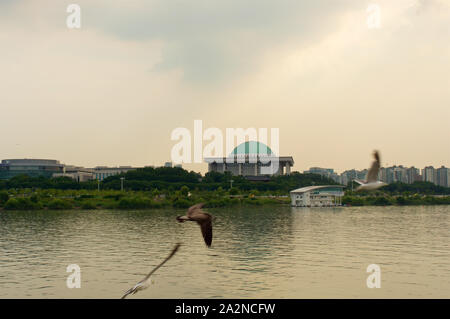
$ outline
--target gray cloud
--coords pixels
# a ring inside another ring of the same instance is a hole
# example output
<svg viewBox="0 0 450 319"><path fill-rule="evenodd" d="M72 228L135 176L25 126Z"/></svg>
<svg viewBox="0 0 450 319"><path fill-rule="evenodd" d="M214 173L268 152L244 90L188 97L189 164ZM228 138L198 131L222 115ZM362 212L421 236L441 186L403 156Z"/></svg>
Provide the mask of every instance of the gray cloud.
<svg viewBox="0 0 450 319"><path fill-rule="evenodd" d="M163 1L143 2L136 6L121 7L86 3L88 9L83 10L86 24L128 41L160 40L164 42L163 60L153 71L165 70L173 68L183 69L185 81L203 84L221 82L237 76L252 69L258 65L261 55L277 46L289 43L306 45L313 41L317 41L336 26L338 15L350 7L359 7L358 2L345 0L321 1L271 1L267 0L249 1L204 1L194 0L190 1Z"/></svg>

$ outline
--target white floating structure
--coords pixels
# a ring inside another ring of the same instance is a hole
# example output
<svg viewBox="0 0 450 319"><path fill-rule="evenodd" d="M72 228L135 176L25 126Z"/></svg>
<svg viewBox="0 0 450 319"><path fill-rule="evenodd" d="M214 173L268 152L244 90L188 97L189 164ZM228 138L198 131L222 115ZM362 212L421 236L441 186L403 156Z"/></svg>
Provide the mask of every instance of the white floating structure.
<svg viewBox="0 0 450 319"><path fill-rule="evenodd" d="M290 191L291 201L291 206L298 207L326 207L341 206L342 202L342 197L344 194L343 190L344 186L338 185L322 185L318 186L310 186L297 189Z"/></svg>

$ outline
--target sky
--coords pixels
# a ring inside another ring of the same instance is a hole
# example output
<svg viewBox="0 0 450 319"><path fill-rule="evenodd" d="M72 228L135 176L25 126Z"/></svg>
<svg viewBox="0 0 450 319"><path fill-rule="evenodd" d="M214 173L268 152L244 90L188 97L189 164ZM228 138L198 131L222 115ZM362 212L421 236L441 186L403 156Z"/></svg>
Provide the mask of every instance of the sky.
<svg viewBox="0 0 450 319"><path fill-rule="evenodd" d="M370 166L372 149L380 149L383 166L399 164L416 167L450 165L450 0L353 0L279 1L195 0L183 1L151 0L77 0L65 1L43 0L0 0L0 158L58 158L62 163L88 167L129 165L133 166L160 165L171 160L171 150L177 142L170 139L175 128L187 128L193 134L195 120L202 120L204 129L214 127L224 132L228 128L279 128L279 155L294 157L294 170L302 171L314 166L333 168L339 172L352 168L363 169ZM77 3L81 9L81 29L69 29L66 24L67 5ZM369 4L377 4L380 9L380 28L368 28ZM205 172L207 164L183 164L184 168Z"/></svg>

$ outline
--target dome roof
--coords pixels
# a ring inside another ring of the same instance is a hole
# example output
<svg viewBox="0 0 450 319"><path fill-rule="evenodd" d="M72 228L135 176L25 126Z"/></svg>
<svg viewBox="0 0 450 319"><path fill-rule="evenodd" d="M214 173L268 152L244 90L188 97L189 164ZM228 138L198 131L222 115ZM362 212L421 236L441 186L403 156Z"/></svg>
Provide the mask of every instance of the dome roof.
<svg viewBox="0 0 450 319"><path fill-rule="evenodd" d="M253 141L248 141L243 143L242 143L236 147L234 149L230 154L230 156L239 155L272 155L274 154L270 148L266 145L264 143Z"/></svg>

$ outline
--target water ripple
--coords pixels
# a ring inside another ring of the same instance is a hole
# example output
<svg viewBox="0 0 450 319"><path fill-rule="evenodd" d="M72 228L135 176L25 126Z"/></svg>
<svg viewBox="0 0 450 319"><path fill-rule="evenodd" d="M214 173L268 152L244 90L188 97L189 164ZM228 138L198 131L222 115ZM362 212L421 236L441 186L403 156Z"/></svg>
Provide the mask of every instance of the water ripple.
<svg viewBox="0 0 450 319"><path fill-rule="evenodd" d="M431 207L361 207L330 209L258 208L210 209L215 218L213 247L209 250L205 246L198 226L193 223L178 224L173 220L180 212L168 210L134 211L0 212L0 298L117 298L165 258L175 242L184 243L175 257L154 274L152 287L132 297L141 298L371 298L450 298L450 210L448 206ZM382 288L375 290L366 288L367 266L373 263L380 265L382 272ZM68 289L66 266L77 263L81 268L82 285L80 289Z"/></svg>

